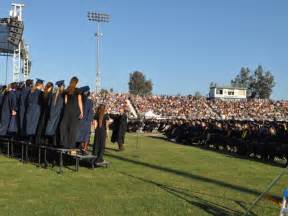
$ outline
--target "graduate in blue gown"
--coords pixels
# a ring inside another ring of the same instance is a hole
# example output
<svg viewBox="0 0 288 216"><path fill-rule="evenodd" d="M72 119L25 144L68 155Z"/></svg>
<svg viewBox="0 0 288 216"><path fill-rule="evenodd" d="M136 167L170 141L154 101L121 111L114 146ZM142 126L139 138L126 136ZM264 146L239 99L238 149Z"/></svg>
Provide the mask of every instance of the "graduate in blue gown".
<svg viewBox="0 0 288 216"><path fill-rule="evenodd" d="M33 80L29 79L25 81L25 86L22 90L20 94L19 105L19 110L18 114L19 122L19 127L20 133L19 133L21 137L25 137L26 135L26 116L25 116L27 105L27 99L33 85Z"/></svg>
<svg viewBox="0 0 288 216"><path fill-rule="evenodd" d="M15 134L17 133L17 122L16 118L17 112L18 111L16 93L15 93L17 85L16 83L11 83L8 88L8 90L4 94L2 105L1 115L0 128L0 136L5 136Z"/></svg>
<svg viewBox="0 0 288 216"><path fill-rule="evenodd" d="M89 98L90 94L90 88L87 86L80 88L80 92L82 93L83 103L83 118L80 122L80 124L78 132L78 137L77 142L80 143L81 143L81 149L83 154L87 154L88 148L88 146L90 142L91 130L91 126L93 119L94 114L93 113L93 101Z"/></svg>
<svg viewBox="0 0 288 216"><path fill-rule="evenodd" d="M35 138L36 133L39 119L40 119L41 111L41 103L43 96L43 80L38 79L35 84L31 90L27 99L26 118L26 134L29 138L32 142L34 137Z"/></svg>
<svg viewBox="0 0 288 216"><path fill-rule="evenodd" d="M50 106L50 112L49 117L46 128L45 134L49 141L50 144L51 142L55 148L60 139L59 128L60 124L63 113L64 105L64 99L63 94L65 86L64 81L65 80L61 80L61 81L56 82L57 87L58 87L57 91L53 94Z"/></svg>

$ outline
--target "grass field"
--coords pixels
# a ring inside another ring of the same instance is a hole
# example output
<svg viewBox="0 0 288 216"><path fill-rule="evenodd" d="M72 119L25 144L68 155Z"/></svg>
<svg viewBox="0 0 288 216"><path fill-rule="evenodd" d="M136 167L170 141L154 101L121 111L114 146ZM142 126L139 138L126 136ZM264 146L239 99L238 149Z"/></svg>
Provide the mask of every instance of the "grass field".
<svg viewBox="0 0 288 216"><path fill-rule="evenodd" d="M109 144L105 159L111 161L110 169L97 169L93 170L83 167L76 173L68 169L64 169L64 175L57 175L56 168L42 169L30 164L23 165L16 160L0 156L0 215L58 215L134 215L196 215L241 215L256 197L265 189L272 179L281 172L282 168L263 164L258 162L234 158L230 156L187 146L177 145L158 138L133 134L128 134L126 152L117 152L112 149L117 147ZM279 215L279 207L268 200L262 200L253 211L257 215ZM277 185L272 188L271 194L281 197L284 187L288 186L287 175L285 175Z"/></svg>

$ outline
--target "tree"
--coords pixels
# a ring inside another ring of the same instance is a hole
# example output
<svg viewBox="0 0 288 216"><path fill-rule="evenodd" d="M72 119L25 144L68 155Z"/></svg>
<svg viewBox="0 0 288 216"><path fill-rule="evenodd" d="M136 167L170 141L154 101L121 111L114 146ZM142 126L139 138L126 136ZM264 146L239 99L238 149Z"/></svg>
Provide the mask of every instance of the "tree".
<svg viewBox="0 0 288 216"><path fill-rule="evenodd" d="M152 93L153 85L151 80L146 80L146 79L145 75L141 72L137 71L132 72L134 73L130 73L129 84L128 82L129 87L129 91L131 94L138 95L142 95L140 96L147 95L151 95Z"/></svg>
<svg viewBox="0 0 288 216"><path fill-rule="evenodd" d="M246 68L242 67L240 71L240 74L237 75L234 80L231 81L231 85L234 87L248 88L246 89L248 89L250 85L250 81L251 75L249 68Z"/></svg>
<svg viewBox="0 0 288 216"><path fill-rule="evenodd" d="M250 89L252 93L255 97L265 99L269 99L275 86L275 84L274 77L270 71L264 71L261 65L255 70L253 77L251 78Z"/></svg>
<svg viewBox="0 0 288 216"><path fill-rule="evenodd" d="M239 74L234 78L236 79L231 80L231 85L235 87L239 87L246 88L247 90L247 95L252 98L254 98L269 99L272 93L275 83L273 74L269 71L264 71L263 66L259 65L252 75L249 69L250 68L241 68L241 70Z"/></svg>
<svg viewBox="0 0 288 216"><path fill-rule="evenodd" d="M209 84L210 88L217 87L217 83L214 82L210 82L210 86Z"/></svg>
<svg viewBox="0 0 288 216"><path fill-rule="evenodd" d="M202 95L200 91L196 91L194 95L194 97L198 99L202 97Z"/></svg>
<svg viewBox="0 0 288 216"><path fill-rule="evenodd" d="M101 89L100 94L108 94L109 93L107 89Z"/></svg>

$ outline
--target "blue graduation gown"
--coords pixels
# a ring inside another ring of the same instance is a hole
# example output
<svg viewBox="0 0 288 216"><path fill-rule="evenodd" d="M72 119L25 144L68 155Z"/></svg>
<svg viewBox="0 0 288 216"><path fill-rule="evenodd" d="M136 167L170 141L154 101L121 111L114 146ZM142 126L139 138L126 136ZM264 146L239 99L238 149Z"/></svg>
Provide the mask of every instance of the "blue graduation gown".
<svg viewBox="0 0 288 216"><path fill-rule="evenodd" d="M17 112L18 111L17 106L17 102L16 93L13 91L9 91L4 95L2 108L1 115L0 132L0 136L4 136L8 135L8 131L12 133L16 133L17 131L17 123L16 116L12 116L12 112L13 110Z"/></svg>
<svg viewBox="0 0 288 216"><path fill-rule="evenodd" d="M26 133L28 136L32 136L36 134L38 123L41 113L41 102L43 94L43 92L37 89L33 92L30 91L29 95L27 99L26 119Z"/></svg>
<svg viewBox="0 0 288 216"><path fill-rule="evenodd" d="M16 114L15 116L11 116L8 129L8 134L16 134L18 131L18 123L19 125L17 118L18 120L19 103L19 98L20 92L18 91L12 91L10 92L11 102L11 113L13 109L15 112L16 110Z"/></svg>
<svg viewBox="0 0 288 216"><path fill-rule="evenodd" d="M78 135L77 142L88 142L90 141L91 129L91 124L93 120L93 103L91 99L86 99L84 103L83 118L80 122L80 126L78 131Z"/></svg>
<svg viewBox="0 0 288 216"><path fill-rule="evenodd" d="M52 136L56 135L57 129L59 128L59 124L62 117L64 106L64 99L63 95L58 95L58 97L56 103L55 102L56 93L55 93L52 98L50 108L50 112L49 117L46 128L45 135L48 136Z"/></svg>
<svg viewBox="0 0 288 216"><path fill-rule="evenodd" d="M25 136L26 132L26 118L25 114L27 106L27 99L31 89L27 87L20 93L19 106L19 113L18 111L19 125L20 135L23 136Z"/></svg>

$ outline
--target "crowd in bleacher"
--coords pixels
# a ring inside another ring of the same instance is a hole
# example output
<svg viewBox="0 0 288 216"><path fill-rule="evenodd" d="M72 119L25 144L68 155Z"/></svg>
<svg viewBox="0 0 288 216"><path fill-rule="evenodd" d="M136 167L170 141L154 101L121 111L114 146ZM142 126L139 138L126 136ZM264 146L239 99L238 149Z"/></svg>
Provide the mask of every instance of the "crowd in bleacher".
<svg viewBox="0 0 288 216"><path fill-rule="evenodd" d="M197 119L202 118L216 118L216 113L207 105L205 97L198 98L190 96L147 96L143 97L137 96L132 99L133 103L139 113L144 113L152 110L155 114L165 118L171 118L175 117L180 118Z"/></svg>
<svg viewBox="0 0 288 216"><path fill-rule="evenodd" d="M247 120L257 120L282 121L287 120L288 108L288 101L278 101L257 99L237 100L210 100L204 97L182 96L144 96L146 97L136 96L131 100L139 113L144 113L149 111L153 111L156 114L164 118L199 119L224 119Z"/></svg>
<svg viewBox="0 0 288 216"><path fill-rule="evenodd" d="M97 94L95 92L91 94L91 99L93 100L94 104L94 109L96 109L101 103L105 103L105 104L107 108L107 112L111 114L115 114L119 113L121 107L125 106L127 102L128 96L128 94L116 93L108 93L110 92L105 93Z"/></svg>
<svg viewBox="0 0 288 216"><path fill-rule="evenodd" d="M214 100L208 102L211 107L222 117L226 119L250 120L268 120L270 121L277 120L281 121L287 119L287 107L285 107L283 102L279 101L257 99L250 100L238 101L232 101Z"/></svg>

